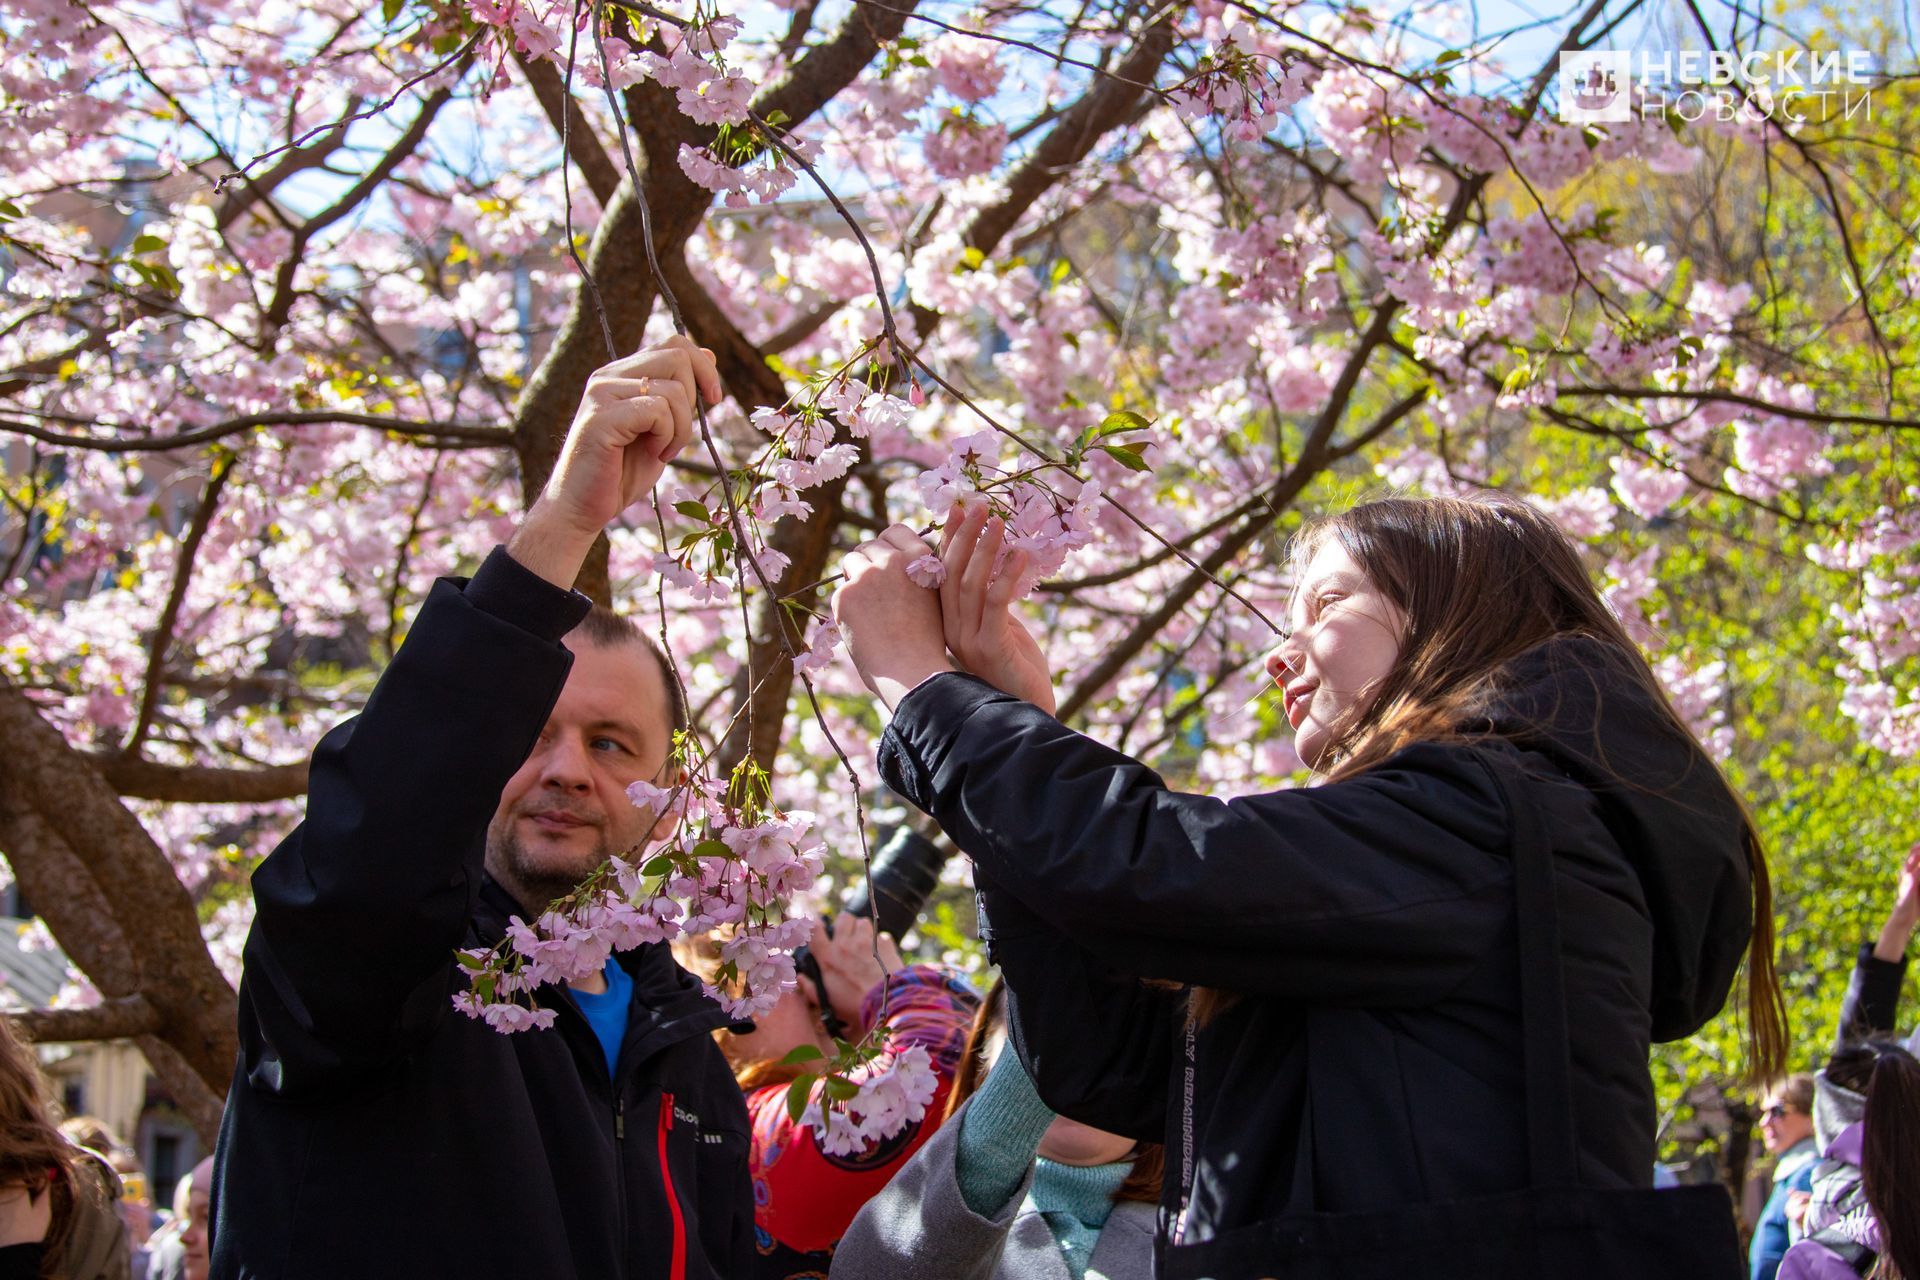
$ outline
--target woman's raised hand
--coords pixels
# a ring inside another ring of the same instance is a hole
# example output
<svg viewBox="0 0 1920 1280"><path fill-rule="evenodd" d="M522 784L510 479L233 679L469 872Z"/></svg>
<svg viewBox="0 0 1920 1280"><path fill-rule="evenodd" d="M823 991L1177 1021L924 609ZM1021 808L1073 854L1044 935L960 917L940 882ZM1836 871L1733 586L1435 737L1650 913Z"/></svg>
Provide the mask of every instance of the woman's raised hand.
<svg viewBox="0 0 1920 1280"><path fill-rule="evenodd" d="M1009 608L1030 562L1025 550L1010 551L997 576L993 571L1004 541L1004 523L981 506L968 509L956 503L946 520L940 555L946 571L939 592L945 644L964 668L999 689L1030 702L1052 714L1056 707L1047 661L1036 640Z"/></svg>
<svg viewBox="0 0 1920 1280"><path fill-rule="evenodd" d="M912 581L906 567L933 552L910 528L896 524L847 555L842 563L845 581L835 592L831 606L849 655L866 686L891 710L905 694L929 676L952 669L942 635L941 602L933 591Z"/></svg>

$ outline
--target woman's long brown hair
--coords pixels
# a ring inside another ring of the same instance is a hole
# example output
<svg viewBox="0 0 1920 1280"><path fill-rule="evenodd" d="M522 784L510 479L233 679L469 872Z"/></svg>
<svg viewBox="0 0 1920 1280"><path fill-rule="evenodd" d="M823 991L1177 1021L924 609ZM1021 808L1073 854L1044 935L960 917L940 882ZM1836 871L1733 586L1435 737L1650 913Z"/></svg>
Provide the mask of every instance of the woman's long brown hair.
<svg viewBox="0 0 1920 1280"><path fill-rule="evenodd" d="M74 1150L54 1124L43 1077L31 1050L16 1037L10 1020L0 1016L0 1188L24 1187L31 1196L52 1195L52 1222L44 1243L47 1259L57 1259L73 1226Z"/></svg>
<svg viewBox="0 0 1920 1280"><path fill-rule="evenodd" d="M1868 1273L1872 1280L1920 1280L1920 1123L1920 1061L1893 1040L1876 1039L1846 1045L1834 1054L1827 1067L1827 1080L1864 1097L1860 1170L1862 1191L1880 1230L1881 1246L1876 1266Z"/></svg>
<svg viewBox="0 0 1920 1280"><path fill-rule="evenodd" d="M1374 695L1334 726L1330 747L1316 766L1332 781L1353 778L1416 742L1462 740L1463 730L1496 698L1509 663L1542 643L1559 636L1581 636L1598 643L1618 659L1610 672L1636 685L1704 768L1720 772L1677 712L1629 634L1597 592L1574 544L1548 517L1524 501L1491 492L1474 498L1386 499L1362 504L1310 526L1295 544L1294 563L1301 570L1329 539L1337 540L1371 581L1401 610L1407 624L1399 658ZM1753 921L1746 966L1745 1024L1749 1073L1760 1080L1778 1077L1788 1050L1785 1011L1775 972L1771 890L1764 850L1751 816L1741 804L1742 841L1751 882ZM1195 1014L1205 1022L1229 997L1215 991L1196 993Z"/></svg>

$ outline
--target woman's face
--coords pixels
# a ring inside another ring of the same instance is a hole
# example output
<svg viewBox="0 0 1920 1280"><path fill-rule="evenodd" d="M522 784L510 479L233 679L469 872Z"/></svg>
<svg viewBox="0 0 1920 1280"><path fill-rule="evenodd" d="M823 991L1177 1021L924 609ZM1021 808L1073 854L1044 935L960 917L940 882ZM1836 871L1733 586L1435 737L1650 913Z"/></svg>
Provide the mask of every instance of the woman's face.
<svg viewBox="0 0 1920 1280"><path fill-rule="evenodd" d="M1801 1111L1779 1093L1768 1095L1762 1105L1760 1125L1764 1146L1769 1153L1778 1155L1814 1133L1812 1117Z"/></svg>
<svg viewBox="0 0 1920 1280"><path fill-rule="evenodd" d="M1038 1148L1038 1155L1058 1164L1080 1167L1089 1167L1115 1163L1129 1158L1138 1145L1131 1139L1094 1128L1063 1116L1056 1116L1043 1135Z"/></svg>
<svg viewBox="0 0 1920 1280"><path fill-rule="evenodd" d="M754 1031L730 1035L727 1048L729 1058L737 1064L761 1060L777 1061L801 1045L814 1045L830 1056L835 1047L823 1028L819 1006L811 981L803 977L793 990L783 992L772 1009L754 1018Z"/></svg>
<svg viewBox="0 0 1920 1280"><path fill-rule="evenodd" d="M1334 729L1351 712L1365 710L1398 660L1405 631L1405 615L1370 580L1335 536L1325 538L1307 563L1289 613L1290 635L1266 658L1267 673L1285 692L1285 714L1296 735L1296 750L1303 761L1316 770L1332 740Z"/></svg>

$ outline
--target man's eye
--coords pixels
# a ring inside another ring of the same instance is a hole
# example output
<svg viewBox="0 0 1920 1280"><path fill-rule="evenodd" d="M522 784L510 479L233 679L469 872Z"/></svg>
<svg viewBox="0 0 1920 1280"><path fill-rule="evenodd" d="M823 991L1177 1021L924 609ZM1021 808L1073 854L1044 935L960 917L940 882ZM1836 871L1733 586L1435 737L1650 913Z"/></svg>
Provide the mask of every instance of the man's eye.
<svg viewBox="0 0 1920 1280"><path fill-rule="evenodd" d="M627 753L627 747L619 741L608 737L594 737L589 744L597 751L613 751Z"/></svg>

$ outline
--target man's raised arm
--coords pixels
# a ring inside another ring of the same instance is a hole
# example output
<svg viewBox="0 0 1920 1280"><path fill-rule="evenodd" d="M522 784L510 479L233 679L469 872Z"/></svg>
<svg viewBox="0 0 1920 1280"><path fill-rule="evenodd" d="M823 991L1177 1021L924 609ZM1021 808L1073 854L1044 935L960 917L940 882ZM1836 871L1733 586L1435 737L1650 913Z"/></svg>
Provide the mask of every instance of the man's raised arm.
<svg viewBox="0 0 1920 1280"><path fill-rule="evenodd" d="M566 681L572 657L561 641L591 606L570 586L600 530L652 489L666 465L692 438L695 394L717 402L721 392L711 355L679 339L605 367L594 375L546 488L502 549L496 549L469 581L437 581L360 716L328 733L314 753L305 819L254 873L257 918L246 947L241 1003L242 1070L253 1087L296 1095L392 1060L447 1014L458 981L451 956L466 934L481 880L486 831L506 784L532 748Z"/></svg>

